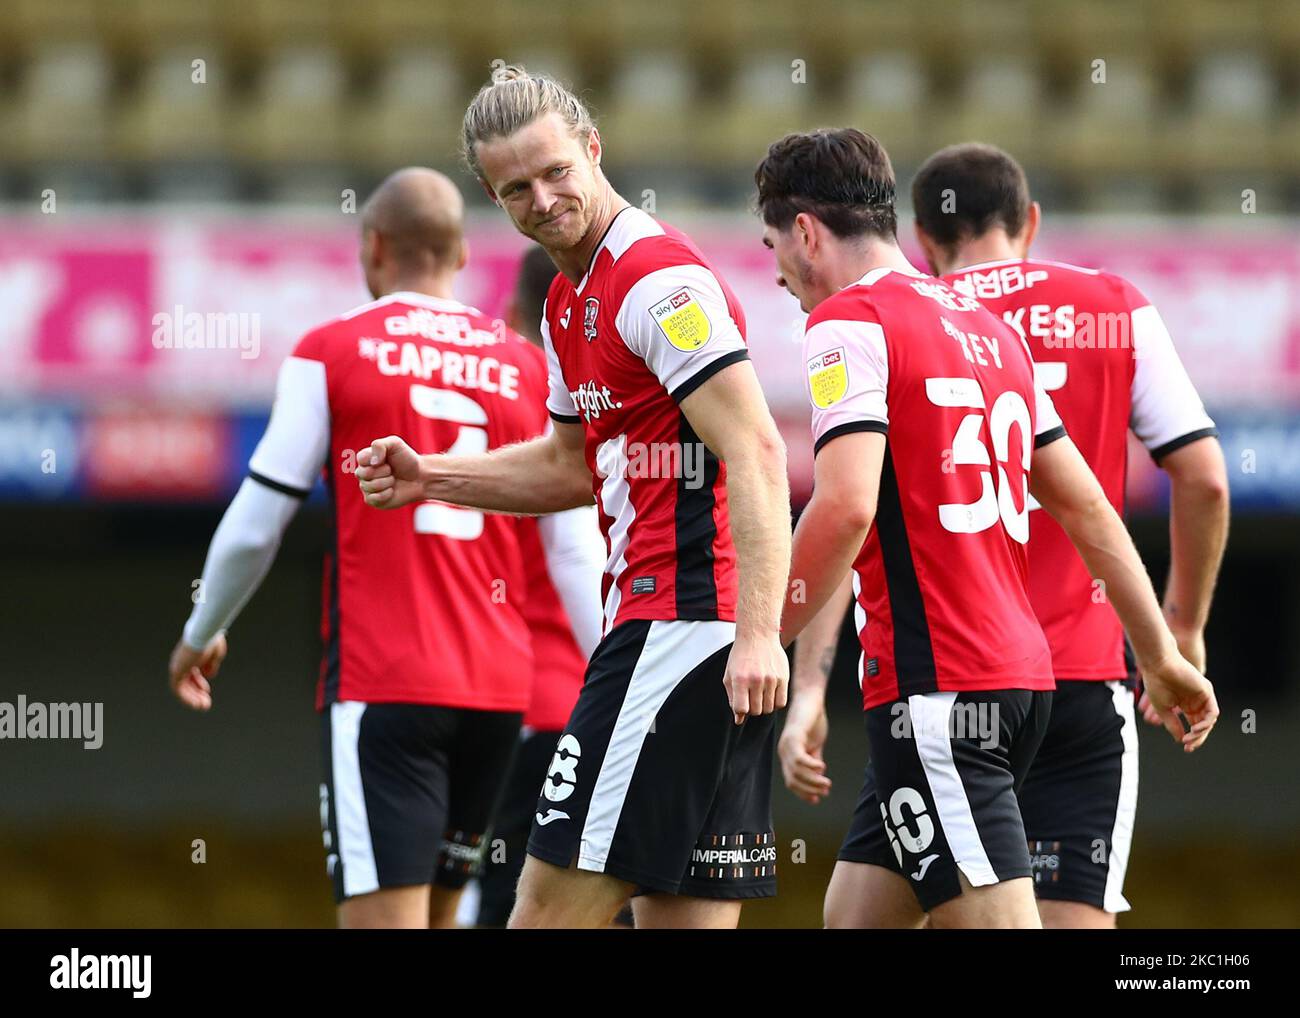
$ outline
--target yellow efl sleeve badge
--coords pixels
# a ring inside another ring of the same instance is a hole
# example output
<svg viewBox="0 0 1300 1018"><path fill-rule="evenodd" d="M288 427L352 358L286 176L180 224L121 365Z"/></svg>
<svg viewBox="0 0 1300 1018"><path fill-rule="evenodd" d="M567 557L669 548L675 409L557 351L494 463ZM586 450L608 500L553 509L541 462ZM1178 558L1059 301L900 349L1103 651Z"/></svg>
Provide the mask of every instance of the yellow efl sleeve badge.
<svg viewBox="0 0 1300 1018"><path fill-rule="evenodd" d="M711 336L711 323L703 309L688 288L682 288L651 308L650 312L665 337L673 347L684 352L693 352L706 344Z"/></svg>
<svg viewBox="0 0 1300 1018"><path fill-rule="evenodd" d="M825 352L809 360L807 364L811 399L816 407L826 409L839 401L846 395L848 388L848 375L844 348L840 347Z"/></svg>

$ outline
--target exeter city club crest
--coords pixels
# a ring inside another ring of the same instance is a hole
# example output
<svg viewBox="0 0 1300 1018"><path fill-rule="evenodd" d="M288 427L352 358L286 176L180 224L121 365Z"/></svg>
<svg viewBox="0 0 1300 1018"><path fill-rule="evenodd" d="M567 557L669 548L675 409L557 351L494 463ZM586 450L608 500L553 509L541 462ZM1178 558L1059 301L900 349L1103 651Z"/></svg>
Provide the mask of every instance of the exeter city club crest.
<svg viewBox="0 0 1300 1018"><path fill-rule="evenodd" d="M588 342L592 342L596 337L596 323L599 307L599 299L595 297L590 297L585 300L583 331L584 335Z"/></svg>

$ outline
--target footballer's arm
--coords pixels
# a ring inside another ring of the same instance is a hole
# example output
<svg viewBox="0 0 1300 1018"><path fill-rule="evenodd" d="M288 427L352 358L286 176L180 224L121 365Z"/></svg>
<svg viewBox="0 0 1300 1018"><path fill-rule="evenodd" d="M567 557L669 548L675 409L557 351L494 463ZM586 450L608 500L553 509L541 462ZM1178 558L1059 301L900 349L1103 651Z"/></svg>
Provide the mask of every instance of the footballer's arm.
<svg viewBox="0 0 1300 1018"><path fill-rule="evenodd" d="M1160 465L1170 477L1170 530L1171 562L1163 606L1164 615L1183 655L1203 673L1206 669L1204 633L1214 589L1225 548L1229 522L1229 491L1223 455L1217 439L1206 436L1161 457Z"/></svg>
<svg viewBox="0 0 1300 1018"><path fill-rule="evenodd" d="M874 520L887 437L881 430L857 430L837 435L817 450L814 467L814 492L795 530L790 578L782 621L782 641L787 644L795 640L842 584L862 546Z"/></svg>
<svg viewBox="0 0 1300 1018"><path fill-rule="evenodd" d="M250 461L250 471L212 537L195 605L169 660L169 678L174 693L187 707L207 711L213 703L208 679L215 675L226 652L225 631L257 588L273 562L283 534L324 466L329 446L330 419L324 363L307 357L289 356L280 369L275 403L265 432Z"/></svg>
<svg viewBox="0 0 1300 1018"><path fill-rule="evenodd" d="M831 790L831 781L827 775L823 752L828 733L825 699L828 680L833 667L840 631L852 597L851 579L847 574L830 599L803 629L794 645L789 706L778 746L778 753L786 786L797 796L812 804L816 804Z"/></svg>
<svg viewBox="0 0 1300 1018"><path fill-rule="evenodd" d="M391 510L413 502L431 499L488 511L530 515L551 513L593 503L592 476L584 457L584 434L581 424L555 420L553 429L544 436L479 455L453 456L442 454L419 455L397 435L379 439L358 453L356 475L368 506Z"/></svg>
<svg viewBox="0 0 1300 1018"><path fill-rule="evenodd" d="M789 665L781 646L779 630L783 597L790 561L790 503L784 444L768 409L751 363L745 358L718 370L680 401L680 409L699 439L726 465L730 523L738 561L737 633L724 680L738 724L747 714L766 714L785 706Z"/></svg>
<svg viewBox="0 0 1300 1018"><path fill-rule="evenodd" d="M1094 578L1102 579L1107 597L1127 631L1146 683L1148 697L1170 734L1190 752L1204 743L1219 714L1212 685L1182 656L1164 620L1149 578L1125 527L1073 442L1064 436L1034 449L1030 477L1030 492L1065 530ZM1192 728L1185 734L1174 709L1182 711Z"/></svg>

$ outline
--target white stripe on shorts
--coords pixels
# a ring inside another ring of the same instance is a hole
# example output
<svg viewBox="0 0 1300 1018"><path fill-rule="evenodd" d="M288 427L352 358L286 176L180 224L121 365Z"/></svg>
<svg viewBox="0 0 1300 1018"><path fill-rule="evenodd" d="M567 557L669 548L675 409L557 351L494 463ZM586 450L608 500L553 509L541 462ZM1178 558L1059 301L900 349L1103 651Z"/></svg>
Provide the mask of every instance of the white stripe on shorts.
<svg viewBox="0 0 1300 1018"><path fill-rule="evenodd" d="M577 868L602 873L642 747L656 715L681 680L703 661L735 640L735 622L720 621L653 620L632 675L595 782L581 838Z"/></svg>
<svg viewBox="0 0 1300 1018"><path fill-rule="evenodd" d="M1138 788L1138 742L1136 732L1134 697L1132 691L1119 681L1109 681L1105 684L1110 688L1115 709L1122 721L1123 752L1121 762L1121 776L1114 827L1112 831L1103 906L1106 912L1117 913L1129 910L1131 906L1122 893L1134 826Z"/></svg>
<svg viewBox="0 0 1300 1018"><path fill-rule="evenodd" d="M367 704L354 701L333 702L330 709L331 733L331 762L334 790L334 809L339 842L336 848L343 868L344 894L349 897L379 890L379 884L359 764L358 743L361 723Z"/></svg>
<svg viewBox="0 0 1300 1018"><path fill-rule="evenodd" d="M998 878L987 856L959 773L954 760L950 738L950 717L957 693L952 691L911 695L908 700L913 735L919 757L939 813L939 820L955 861L970 884L976 887L998 883Z"/></svg>

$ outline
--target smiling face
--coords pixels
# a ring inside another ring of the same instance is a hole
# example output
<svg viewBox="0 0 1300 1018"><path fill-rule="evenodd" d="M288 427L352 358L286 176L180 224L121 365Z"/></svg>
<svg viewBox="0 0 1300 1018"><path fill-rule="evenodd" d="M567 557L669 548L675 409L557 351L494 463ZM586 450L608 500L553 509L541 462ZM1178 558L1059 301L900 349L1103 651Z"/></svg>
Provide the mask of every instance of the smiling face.
<svg viewBox="0 0 1300 1018"><path fill-rule="evenodd" d="M597 212L597 199L601 192L599 176L600 140L594 128L588 138L576 137L558 114L548 113L512 134L476 143L475 152L488 193L504 208L518 231L551 251L562 251L578 245L587 233Z"/></svg>
<svg viewBox="0 0 1300 1018"><path fill-rule="evenodd" d="M780 230L770 225L764 225L762 242L775 256L778 271L776 282L795 296L804 312L810 312L817 302L810 293L813 271L806 250L808 236L797 220L785 230Z"/></svg>

